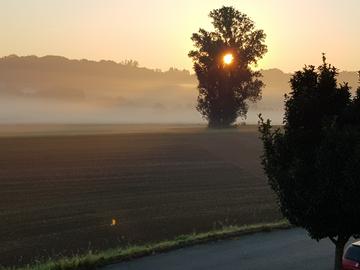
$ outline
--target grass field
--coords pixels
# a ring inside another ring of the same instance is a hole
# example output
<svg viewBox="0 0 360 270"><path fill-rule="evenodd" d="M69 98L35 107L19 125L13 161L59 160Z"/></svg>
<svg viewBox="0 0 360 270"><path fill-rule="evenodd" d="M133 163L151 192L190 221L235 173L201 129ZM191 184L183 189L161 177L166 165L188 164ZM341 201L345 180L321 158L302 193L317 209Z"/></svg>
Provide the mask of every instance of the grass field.
<svg viewBox="0 0 360 270"><path fill-rule="evenodd" d="M238 130L208 132L201 127L174 126L157 128L144 127L133 130L101 126L101 132L95 127L77 127L68 134L65 128L50 132L38 131L26 137L8 131L0 140L0 261L4 266L24 264L39 259L81 253L90 250L98 250L170 239L182 234L207 231L225 225L240 225L275 221L281 218L273 196L267 185L259 163L261 147L255 127L243 127ZM116 224L112 226L113 218Z"/></svg>

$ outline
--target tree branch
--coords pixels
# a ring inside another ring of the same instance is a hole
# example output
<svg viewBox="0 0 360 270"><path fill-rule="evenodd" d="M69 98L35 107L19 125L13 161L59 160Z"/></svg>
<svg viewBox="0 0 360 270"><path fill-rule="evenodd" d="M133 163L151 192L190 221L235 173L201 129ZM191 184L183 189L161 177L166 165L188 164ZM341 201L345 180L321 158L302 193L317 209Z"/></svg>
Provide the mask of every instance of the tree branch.
<svg viewBox="0 0 360 270"><path fill-rule="evenodd" d="M329 236L329 239L336 245L338 241L333 237Z"/></svg>

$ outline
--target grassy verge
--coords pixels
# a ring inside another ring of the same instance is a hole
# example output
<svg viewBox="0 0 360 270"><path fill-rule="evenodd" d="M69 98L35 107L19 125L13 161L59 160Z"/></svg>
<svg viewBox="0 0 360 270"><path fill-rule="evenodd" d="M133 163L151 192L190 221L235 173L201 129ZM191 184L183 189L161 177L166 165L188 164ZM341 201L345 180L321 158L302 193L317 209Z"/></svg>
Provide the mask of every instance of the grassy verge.
<svg viewBox="0 0 360 270"><path fill-rule="evenodd" d="M213 241L237 237L242 235L282 229L286 229L291 227L287 221L282 220L277 222L242 226L229 226L224 228L203 233L197 233L185 235L182 235L172 240L166 240L161 242L144 245L133 246L122 248L111 249L94 253L90 252L86 254L70 257L63 258L55 261L51 260L45 262L32 265L28 265L20 268L0 268L2 270L58 270L93 269L113 263L125 261L145 256L168 251L180 248Z"/></svg>

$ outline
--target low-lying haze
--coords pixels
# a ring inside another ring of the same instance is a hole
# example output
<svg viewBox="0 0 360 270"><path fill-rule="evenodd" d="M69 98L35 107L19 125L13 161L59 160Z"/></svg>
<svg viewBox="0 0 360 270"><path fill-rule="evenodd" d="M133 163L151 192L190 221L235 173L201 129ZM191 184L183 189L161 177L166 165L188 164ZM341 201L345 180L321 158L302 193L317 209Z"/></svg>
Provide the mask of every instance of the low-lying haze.
<svg viewBox="0 0 360 270"><path fill-rule="evenodd" d="M34 56L20 57L13 55L0 59L0 123L6 124L17 123L203 123L200 114L196 111L197 85L196 76L185 70L171 69L165 72L139 67L135 61L127 61L120 63L109 61L70 60L63 57L54 56L38 57ZM251 105L246 121L239 118L239 122L257 123L257 113L261 113L266 117L270 117L276 123L281 123L282 119L284 94L289 91L289 81L291 74L285 73L277 69L262 70L265 85L262 101ZM357 87L357 72L342 72L339 76L339 82L348 81L353 88Z"/></svg>

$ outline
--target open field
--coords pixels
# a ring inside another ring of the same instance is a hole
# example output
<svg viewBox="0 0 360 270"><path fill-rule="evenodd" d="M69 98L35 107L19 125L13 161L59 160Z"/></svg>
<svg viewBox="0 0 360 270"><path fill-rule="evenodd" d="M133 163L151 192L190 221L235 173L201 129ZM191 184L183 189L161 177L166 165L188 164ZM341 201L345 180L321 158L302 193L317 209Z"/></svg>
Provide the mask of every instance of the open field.
<svg viewBox="0 0 360 270"><path fill-rule="evenodd" d="M33 259L59 255L69 255L90 249L95 250L173 238L177 235L208 230L228 224L248 224L274 221L280 218L274 199L262 173L258 158L261 152L261 147L255 127L244 127L238 130L208 132L201 127L181 127L178 131L176 127L161 129L142 128L133 132L97 132L95 127L83 132L69 134L65 132L44 133L39 132L30 137L4 137L0 139L0 261L4 266L29 262ZM115 226L110 226L113 218L117 221Z"/></svg>

